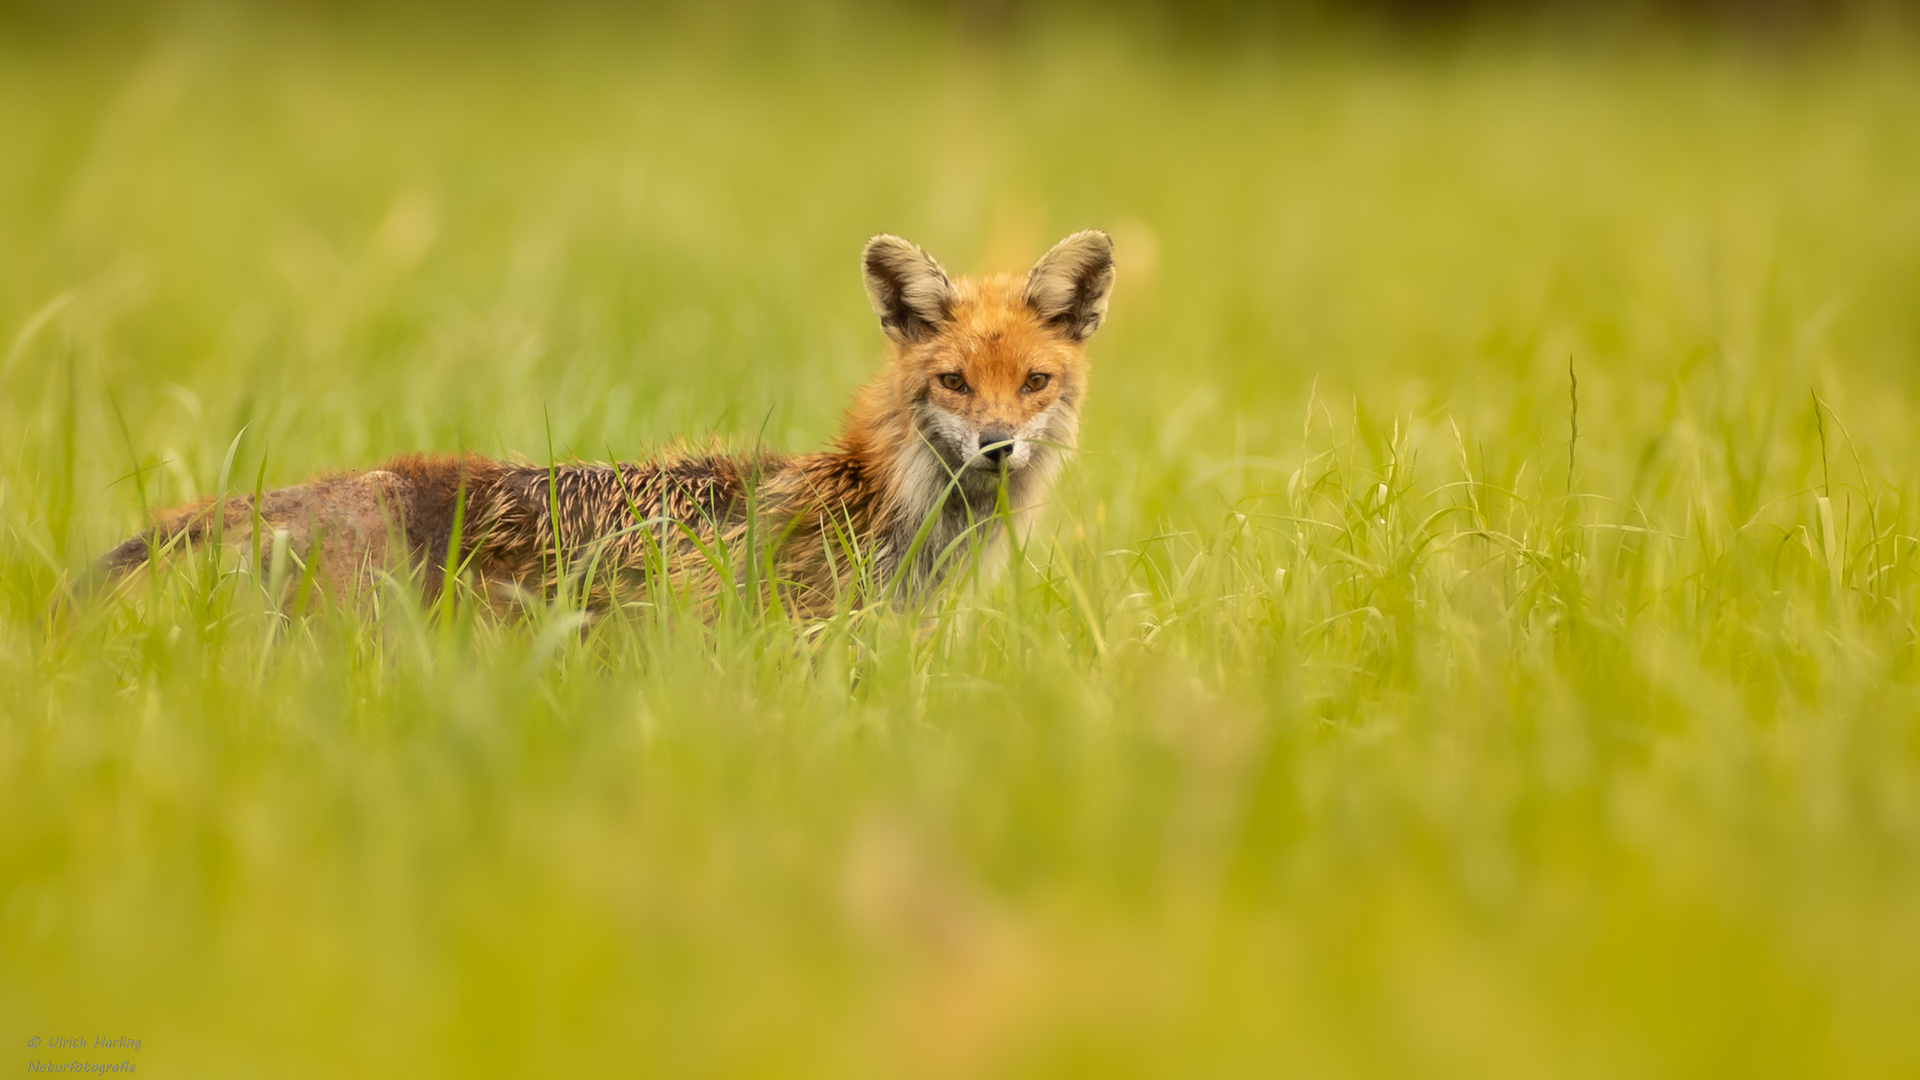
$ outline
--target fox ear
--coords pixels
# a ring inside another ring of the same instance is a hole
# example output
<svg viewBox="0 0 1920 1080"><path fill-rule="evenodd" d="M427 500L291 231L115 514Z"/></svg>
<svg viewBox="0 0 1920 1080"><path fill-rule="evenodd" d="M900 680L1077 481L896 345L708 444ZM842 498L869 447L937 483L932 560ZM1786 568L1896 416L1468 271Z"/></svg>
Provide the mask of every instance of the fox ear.
<svg viewBox="0 0 1920 1080"><path fill-rule="evenodd" d="M882 234L870 238L863 252L863 269L866 288L873 308L888 336L904 344L925 338L947 319L954 289L941 266L921 248L897 236Z"/></svg>
<svg viewBox="0 0 1920 1080"><path fill-rule="evenodd" d="M1103 323L1115 274L1110 236L1100 230L1086 230L1070 235L1047 252L1029 272L1025 299L1044 320L1076 341L1083 341Z"/></svg>

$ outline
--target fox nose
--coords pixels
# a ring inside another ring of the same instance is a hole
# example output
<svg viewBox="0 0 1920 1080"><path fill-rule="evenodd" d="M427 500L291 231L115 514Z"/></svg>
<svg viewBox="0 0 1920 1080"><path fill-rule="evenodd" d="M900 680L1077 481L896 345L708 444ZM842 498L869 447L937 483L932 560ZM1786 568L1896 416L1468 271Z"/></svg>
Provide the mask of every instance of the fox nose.
<svg viewBox="0 0 1920 1080"><path fill-rule="evenodd" d="M998 427L990 427L982 430L979 436L979 446L983 455L990 461L998 463L1010 454L1013 448L1013 434L1010 429Z"/></svg>

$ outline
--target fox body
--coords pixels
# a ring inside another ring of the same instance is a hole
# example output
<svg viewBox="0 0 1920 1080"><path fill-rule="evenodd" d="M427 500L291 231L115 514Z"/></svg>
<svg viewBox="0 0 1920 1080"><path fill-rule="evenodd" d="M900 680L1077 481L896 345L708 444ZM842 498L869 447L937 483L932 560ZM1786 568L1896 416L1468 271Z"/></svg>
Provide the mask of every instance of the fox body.
<svg viewBox="0 0 1920 1080"><path fill-rule="evenodd" d="M547 595L576 585L593 602L606 603L630 587L665 587L698 599L754 577L770 585L789 609L806 618L826 614L875 586L918 595L938 583L959 560L1041 502L1075 439L1088 377L1085 342L1103 321L1114 276L1111 243L1105 233L1085 230L1058 243L1026 274L953 279L921 248L890 234L873 237L863 252L865 287L888 340L888 361L856 397L830 450L808 454L703 452L680 447L640 463L527 466L473 456L403 456L376 470L323 477L254 498L231 498L170 512L103 558L108 575L122 574L190 543L229 542L304 560L313 575L336 594L362 589L377 571L408 563L420 569L428 593L439 591L446 566L465 567L495 596Z"/></svg>

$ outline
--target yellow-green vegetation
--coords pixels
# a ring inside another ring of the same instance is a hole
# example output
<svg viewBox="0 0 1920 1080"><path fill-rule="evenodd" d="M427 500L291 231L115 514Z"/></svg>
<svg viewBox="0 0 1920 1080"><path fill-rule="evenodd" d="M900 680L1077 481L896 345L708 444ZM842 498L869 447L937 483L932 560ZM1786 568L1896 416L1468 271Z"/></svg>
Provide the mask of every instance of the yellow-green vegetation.
<svg viewBox="0 0 1920 1080"><path fill-rule="evenodd" d="M0 1022L11 1060L131 1060L151 1076L1870 1076L1920 1072L1920 423L1920 46L1897 28L1841 28L1801 46L1673 39L1252 42L1061 18L972 41L938 18L768 11L751 20L567 18L551 25L245 17L218 7L93 36L38 30L0 39ZM631 458L683 433L815 448L882 349L856 265L871 232L909 235L958 270L1022 269L1060 234L1092 225L1115 234L1121 271L1076 463L1013 564L910 612L871 611L804 628L735 603L710 621L639 607L588 625L563 605L502 621L465 604L428 611L398 582L365 610L282 614L233 552L115 595L69 596L69 583L154 507L424 450ZM50 1035L139 1037L138 1052L25 1050Z"/></svg>

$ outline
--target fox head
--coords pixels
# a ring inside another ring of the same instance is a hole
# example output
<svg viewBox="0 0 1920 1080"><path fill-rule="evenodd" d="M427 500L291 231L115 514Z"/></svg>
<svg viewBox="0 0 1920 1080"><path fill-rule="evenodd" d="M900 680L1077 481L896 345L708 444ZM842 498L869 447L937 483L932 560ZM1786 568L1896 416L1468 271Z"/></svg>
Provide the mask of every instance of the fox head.
<svg viewBox="0 0 1920 1080"><path fill-rule="evenodd" d="M1115 273L1110 237L1090 229L1056 243L1026 274L954 279L923 249L894 235L878 235L867 243L862 260L867 293L890 343L889 362L849 415L846 438L882 455L910 487L944 489L954 481L969 494L994 491L1004 479L1015 505L1025 503L1050 477L1062 453L1074 445L1087 378L1086 340L1103 322Z"/></svg>

